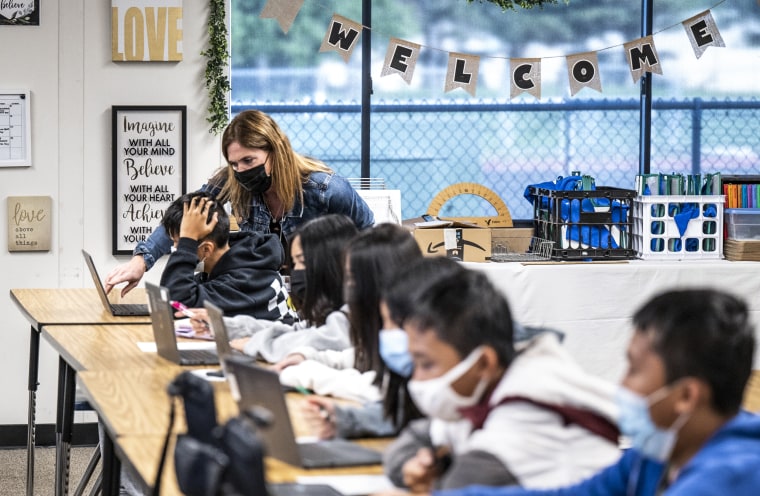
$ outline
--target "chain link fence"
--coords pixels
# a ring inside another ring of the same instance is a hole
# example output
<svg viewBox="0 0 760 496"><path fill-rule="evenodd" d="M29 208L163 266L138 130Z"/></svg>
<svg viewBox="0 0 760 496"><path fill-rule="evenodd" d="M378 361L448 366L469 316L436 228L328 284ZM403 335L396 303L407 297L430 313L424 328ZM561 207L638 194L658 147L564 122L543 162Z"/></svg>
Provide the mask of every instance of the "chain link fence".
<svg viewBox="0 0 760 496"><path fill-rule="evenodd" d="M532 205L522 197L526 186L579 171L594 177L597 184L632 189L639 166L639 100L574 100L560 103L476 103L454 104L437 102L417 104L385 103L372 106L370 132L370 176L385 179L387 189L401 189L403 218L416 217L426 212L433 197L444 188L457 182L474 182L488 187L504 200L515 220L532 218ZM760 174L760 101L754 100L711 101L695 99L679 101L653 101L650 172L677 173L720 172L724 174ZM288 136L297 151L323 160L343 176L360 177L361 109L359 105L311 105L233 104L233 115L251 107L270 114ZM495 214L495 210L482 198L462 194L445 204L440 216L486 216Z"/></svg>

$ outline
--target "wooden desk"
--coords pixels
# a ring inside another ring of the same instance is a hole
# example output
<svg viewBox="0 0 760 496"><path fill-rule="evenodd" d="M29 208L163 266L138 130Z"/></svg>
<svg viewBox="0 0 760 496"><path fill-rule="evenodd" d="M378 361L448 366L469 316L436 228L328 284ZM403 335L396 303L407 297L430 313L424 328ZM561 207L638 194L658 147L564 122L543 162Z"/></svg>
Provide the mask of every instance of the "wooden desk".
<svg viewBox="0 0 760 496"><path fill-rule="evenodd" d="M106 427L108 436L113 446L108 448L136 475L148 494L156 479L156 472L168 425L170 403L166 387L179 368L152 369L107 371L84 371L78 375L85 394L98 412ZM356 467L333 469L302 469L268 457L265 462L268 481L274 483L295 481L298 476L305 475L382 474L382 466ZM181 408L178 402L175 423L162 479L161 491L163 495L181 494L178 489L173 461L174 442L178 433L185 432L186 426ZM227 382L213 381L218 422L222 424L238 413L237 407L231 395ZM297 436L306 436L312 434L300 416L294 414L291 419ZM290 412L297 412L305 396L295 393L289 393L286 398ZM389 442L388 438L357 441L374 449L383 450Z"/></svg>
<svg viewBox="0 0 760 496"><path fill-rule="evenodd" d="M104 309L95 289L69 288L65 289L11 289L10 294L11 300L17 305L24 316L31 323L28 381L29 402L28 411L27 456L27 496L34 495L34 465L36 398L38 383L39 355L39 337L43 326L59 324L110 324L114 323L127 324L150 323L149 317L115 317ZM127 303L145 303L147 300L144 289L140 288L132 291L121 301ZM59 382L59 395L66 385ZM61 435L56 423L56 438Z"/></svg>

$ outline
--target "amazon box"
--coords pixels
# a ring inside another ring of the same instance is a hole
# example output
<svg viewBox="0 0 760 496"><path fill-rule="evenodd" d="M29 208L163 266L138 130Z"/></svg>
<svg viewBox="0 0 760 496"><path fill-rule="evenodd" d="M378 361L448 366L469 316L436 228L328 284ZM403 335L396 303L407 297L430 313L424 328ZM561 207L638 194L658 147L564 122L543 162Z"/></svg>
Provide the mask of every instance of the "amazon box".
<svg viewBox="0 0 760 496"><path fill-rule="evenodd" d="M414 237L425 256L447 256L454 259L467 262L489 262L491 255L491 230L487 228L465 228L457 227L435 228L424 228L416 227L413 232Z"/></svg>

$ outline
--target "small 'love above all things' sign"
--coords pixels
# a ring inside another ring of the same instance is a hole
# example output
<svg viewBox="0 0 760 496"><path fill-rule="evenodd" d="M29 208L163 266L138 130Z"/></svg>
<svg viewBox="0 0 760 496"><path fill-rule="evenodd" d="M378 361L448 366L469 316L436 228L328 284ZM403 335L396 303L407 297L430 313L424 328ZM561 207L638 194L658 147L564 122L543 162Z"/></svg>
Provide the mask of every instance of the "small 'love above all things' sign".
<svg viewBox="0 0 760 496"><path fill-rule="evenodd" d="M8 226L8 251L49 251L51 246L52 230L52 199L48 196L16 196L7 198Z"/></svg>

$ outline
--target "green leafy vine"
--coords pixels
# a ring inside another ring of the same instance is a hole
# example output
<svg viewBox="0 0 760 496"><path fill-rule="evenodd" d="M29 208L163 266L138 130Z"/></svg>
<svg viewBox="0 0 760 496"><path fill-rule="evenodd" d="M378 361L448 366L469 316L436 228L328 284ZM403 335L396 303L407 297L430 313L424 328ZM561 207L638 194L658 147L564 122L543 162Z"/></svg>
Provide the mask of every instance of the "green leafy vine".
<svg viewBox="0 0 760 496"><path fill-rule="evenodd" d="M500 6L504 11L509 10L514 10L518 7L525 9L530 9L534 7L543 8L544 4L557 4L559 0L477 0L479 3L488 2ZM475 0L465 0L469 3L473 3ZM566 4L569 0L565 0Z"/></svg>
<svg viewBox="0 0 760 496"><path fill-rule="evenodd" d="M207 50L202 51L201 55L207 57L207 63L205 71L205 86L209 94L209 100L207 121L211 124L209 132L219 134L226 126L229 118L228 105L228 96L231 86L227 73L228 61L230 56L228 48L228 33L226 23L225 0L210 0L210 8L208 26L208 33L209 37Z"/></svg>

